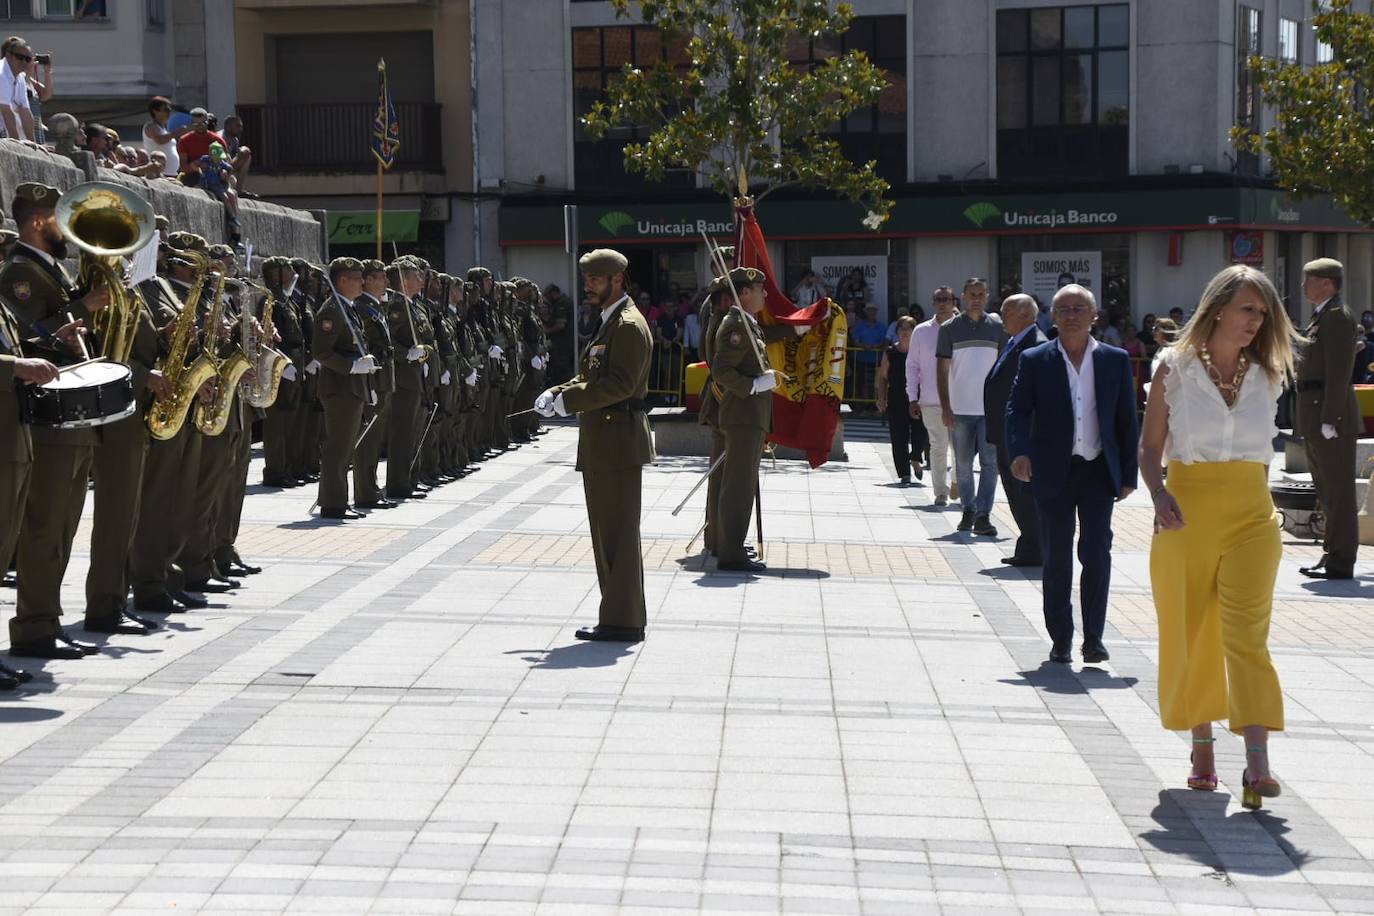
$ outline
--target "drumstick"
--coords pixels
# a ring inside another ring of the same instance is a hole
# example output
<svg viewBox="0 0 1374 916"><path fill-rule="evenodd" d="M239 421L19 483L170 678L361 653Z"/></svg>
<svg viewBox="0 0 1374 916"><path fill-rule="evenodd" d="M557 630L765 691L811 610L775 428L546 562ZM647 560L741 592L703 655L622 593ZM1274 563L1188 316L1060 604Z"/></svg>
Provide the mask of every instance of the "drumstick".
<svg viewBox="0 0 1374 916"><path fill-rule="evenodd" d="M58 367L58 375L62 374L78 368L92 364L106 361L106 357L102 356L91 358L79 363Z"/></svg>
<svg viewBox="0 0 1374 916"><path fill-rule="evenodd" d="M86 346L83 336L79 329L72 329L77 340L83 360L87 361L91 360L90 354ZM68 323L75 323L75 318L69 310L65 313Z"/></svg>

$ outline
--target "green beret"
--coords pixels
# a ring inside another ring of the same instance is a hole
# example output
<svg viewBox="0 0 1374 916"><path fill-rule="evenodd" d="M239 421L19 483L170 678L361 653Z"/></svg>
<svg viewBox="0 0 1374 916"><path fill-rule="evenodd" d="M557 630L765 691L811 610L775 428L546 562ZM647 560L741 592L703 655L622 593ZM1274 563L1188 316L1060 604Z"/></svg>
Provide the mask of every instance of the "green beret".
<svg viewBox="0 0 1374 916"><path fill-rule="evenodd" d="M362 268L364 275L384 273L386 269L385 263L376 259L367 259L362 261Z"/></svg>
<svg viewBox="0 0 1374 916"><path fill-rule="evenodd" d="M486 267L473 267L468 270L466 274L467 281L472 282L477 282L484 279L492 279L492 274Z"/></svg>
<svg viewBox="0 0 1374 916"><path fill-rule="evenodd" d="M409 255L404 255L394 259L390 266L398 270L411 270L418 271L420 268L415 258Z"/></svg>
<svg viewBox="0 0 1374 916"><path fill-rule="evenodd" d="M1332 258L1320 258L1304 264L1303 273L1309 276L1339 280L1343 279L1344 269L1341 262Z"/></svg>
<svg viewBox="0 0 1374 916"><path fill-rule="evenodd" d="M294 258L289 261L292 267L297 273L309 270L310 266L309 262L305 259L301 258Z"/></svg>
<svg viewBox="0 0 1374 916"><path fill-rule="evenodd" d="M221 259L234 256L234 250L229 246L225 244L216 244L209 246L208 253L214 259Z"/></svg>
<svg viewBox="0 0 1374 916"><path fill-rule="evenodd" d="M204 254L208 254L209 247L207 241L201 236L195 233L187 231L172 232L168 240L172 247L184 250L191 250Z"/></svg>
<svg viewBox="0 0 1374 916"><path fill-rule="evenodd" d="M521 290L532 289L538 292L538 285L533 281L527 278L519 277L512 280L517 290Z"/></svg>
<svg viewBox="0 0 1374 916"><path fill-rule="evenodd" d="M260 272L263 279L267 281L268 272L274 270L279 270L289 268L290 264L289 260L282 256L270 256L262 260L260 268Z"/></svg>
<svg viewBox="0 0 1374 916"><path fill-rule="evenodd" d="M736 258L736 246L721 246L718 249L722 258L726 260L731 260Z"/></svg>
<svg viewBox="0 0 1374 916"><path fill-rule="evenodd" d="M355 271L362 272L364 268L361 261L352 257L337 257L330 262L329 267L329 272L331 276L337 273L347 271Z"/></svg>
<svg viewBox="0 0 1374 916"><path fill-rule="evenodd" d="M61 195L60 191L55 187L38 182L23 182L16 187L14 200L17 204L21 200L29 205L41 208L55 208Z"/></svg>
<svg viewBox="0 0 1374 916"><path fill-rule="evenodd" d="M166 216L160 215L155 215L155 228L159 231L165 233L170 231L171 227L170 221Z"/></svg>
<svg viewBox="0 0 1374 916"><path fill-rule="evenodd" d="M428 272L432 270L430 263L425 259L418 256L411 256L411 259L419 270Z"/></svg>
<svg viewBox="0 0 1374 916"><path fill-rule="evenodd" d="M579 267L584 274L595 276L603 276L610 277L624 272L628 266L628 260L623 254L612 249L596 249L582 256L579 260Z"/></svg>
<svg viewBox="0 0 1374 916"><path fill-rule="evenodd" d="M764 283L766 279L765 273L760 269L748 267L737 267L729 272L730 280L736 289L751 285Z"/></svg>

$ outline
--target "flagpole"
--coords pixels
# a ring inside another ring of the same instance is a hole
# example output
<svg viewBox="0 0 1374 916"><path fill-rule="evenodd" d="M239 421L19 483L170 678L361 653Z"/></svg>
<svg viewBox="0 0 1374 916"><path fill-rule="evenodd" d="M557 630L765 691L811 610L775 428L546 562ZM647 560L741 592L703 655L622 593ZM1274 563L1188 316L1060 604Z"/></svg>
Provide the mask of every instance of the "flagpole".
<svg viewBox="0 0 1374 916"><path fill-rule="evenodd" d="M383 243L383 179L384 171L382 163L378 158L377 165L376 202L376 260L381 261L383 257L382 247Z"/></svg>

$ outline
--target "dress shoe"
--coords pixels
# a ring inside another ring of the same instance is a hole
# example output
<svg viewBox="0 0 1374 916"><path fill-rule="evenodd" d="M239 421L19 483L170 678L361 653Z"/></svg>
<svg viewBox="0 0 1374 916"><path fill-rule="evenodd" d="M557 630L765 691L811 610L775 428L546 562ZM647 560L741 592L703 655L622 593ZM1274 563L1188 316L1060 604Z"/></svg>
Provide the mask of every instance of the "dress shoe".
<svg viewBox="0 0 1374 916"><path fill-rule="evenodd" d="M373 501L355 503L355 509L382 510L397 508L398 503L383 497Z"/></svg>
<svg viewBox="0 0 1374 916"><path fill-rule="evenodd" d="M1082 648L1082 655L1085 663L1098 663L1110 660L1110 655L1101 642L1095 642L1093 643L1085 643Z"/></svg>
<svg viewBox="0 0 1374 916"><path fill-rule="evenodd" d="M978 515L974 521L973 530L974 534L981 536L996 537L998 532L996 528L991 523L988 515Z"/></svg>
<svg viewBox="0 0 1374 916"><path fill-rule="evenodd" d="M208 607L208 601L203 598L192 595L185 591L169 591L169 595L175 603L181 605L183 610L188 609L202 609ZM175 613L179 611L171 611Z"/></svg>
<svg viewBox="0 0 1374 916"><path fill-rule="evenodd" d="M1307 575L1317 571L1323 571L1326 565L1329 555L1324 552L1316 563L1306 567L1299 567L1299 572Z"/></svg>
<svg viewBox="0 0 1374 916"><path fill-rule="evenodd" d="M899 487L904 488L910 487L911 483L911 479L910 476L902 476L898 478L898 483Z"/></svg>
<svg viewBox="0 0 1374 916"><path fill-rule="evenodd" d="M296 479L283 476L263 474L262 485L266 487L279 488L285 488L297 486Z"/></svg>
<svg viewBox="0 0 1374 916"><path fill-rule="evenodd" d="M1049 661L1064 664L1068 664L1072 661L1071 644L1067 643L1056 643L1053 645L1049 655Z"/></svg>
<svg viewBox="0 0 1374 916"><path fill-rule="evenodd" d="M57 643L80 652L84 655L92 655L98 653L100 647L94 644L82 643L68 636L65 631L60 631L53 636Z"/></svg>
<svg viewBox="0 0 1374 916"><path fill-rule="evenodd" d="M232 574L245 575L253 575L261 573L263 569L262 567L249 564L240 556L234 550L230 565L234 568L225 571Z"/></svg>
<svg viewBox="0 0 1374 916"><path fill-rule="evenodd" d="M1015 556L1010 557L1005 557L1001 558L1001 563L1014 567L1038 567L1043 565L1039 559L1028 559Z"/></svg>
<svg viewBox="0 0 1374 916"><path fill-rule="evenodd" d="M948 496L937 496L934 501L934 507L944 507L948 506Z"/></svg>
<svg viewBox="0 0 1374 916"><path fill-rule="evenodd" d="M219 579L215 577L211 577L205 580L187 582L187 589L194 592L198 592L203 594L228 592L240 586L239 582L235 580Z"/></svg>
<svg viewBox="0 0 1374 916"><path fill-rule="evenodd" d="M152 632L158 629L158 624L150 620L139 617L126 611L93 619L89 618L82 624L87 631L110 634L141 635Z"/></svg>
<svg viewBox="0 0 1374 916"><path fill-rule="evenodd" d="M33 680L33 674L25 670L12 668L0 662L0 675L13 679L20 684L27 683Z"/></svg>
<svg viewBox="0 0 1374 916"><path fill-rule="evenodd" d="M84 658L89 653L57 642L55 637L49 636L38 640L10 645L9 652L11 656L58 660L76 660Z"/></svg>
<svg viewBox="0 0 1374 916"><path fill-rule="evenodd" d="M1350 580L1354 578L1353 570L1334 570L1327 568L1306 568L1299 571L1309 578L1331 580Z"/></svg>
<svg viewBox="0 0 1374 916"><path fill-rule="evenodd" d="M613 626L599 624L592 627L586 627L578 629L575 634L577 639L591 641L602 641L636 643L642 641L645 637L645 628Z"/></svg>
<svg viewBox="0 0 1374 916"><path fill-rule="evenodd" d="M17 679L6 674L0 673L0 690L14 690L18 688L20 683Z"/></svg>
<svg viewBox="0 0 1374 916"><path fill-rule="evenodd" d="M142 612L165 613L177 613L184 612L187 608L166 593L162 593L153 597L141 599L135 598L134 605L135 610Z"/></svg>
<svg viewBox="0 0 1374 916"><path fill-rule="evenodd" d="M969 508L965 508L962 513L961 519L957 526L957 530L961 532L965 532L973 530L975 522L975 514L973 509Z"/></svg>
<svg viewBox="0 0 1374 916"><path fill-rule="evenodd" d="M363 518L363 515L346 508L321 508L319 513L321 518L337 520L355 520Z"/></svg>
<svg viewBox="0 0 1374 916"><path fill-rule="evenodd" d="M320 478L318 472L307 472L303 479L305 483L317 483Z"/></svg>
<svg viewBox="0 0 1374 916"><path fill-rule="evenodd" d="M752 573L761 572L767 569L766 564L760 561L750 559L746 559L741 561L727 562L721 562L717 564L717 569L721 571L744 572Z"/></svg>

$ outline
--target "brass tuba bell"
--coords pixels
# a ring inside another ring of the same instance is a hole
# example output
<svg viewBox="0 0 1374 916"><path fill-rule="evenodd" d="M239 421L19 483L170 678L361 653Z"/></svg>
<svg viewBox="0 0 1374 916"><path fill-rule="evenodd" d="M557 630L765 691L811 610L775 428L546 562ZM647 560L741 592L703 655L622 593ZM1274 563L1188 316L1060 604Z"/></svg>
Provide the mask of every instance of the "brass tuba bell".
<svg viewBox="0 0 1374 916"><path fill-rule="evenodd" d="M56 222L63 233L81 252L78 283L87 290L99 279L109 291L110 305L92 317L92 330L101 342L101 356L115 362L125 363L129 361L139 317L139 302L125 284L123 257L141 249L152 241L155 233L155 215L151 204L132 190L115 183L97 181L80 184L62 195L55 210Z"/></svg>

